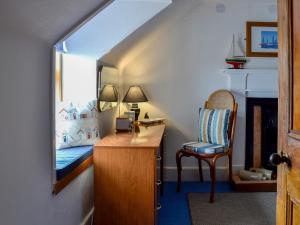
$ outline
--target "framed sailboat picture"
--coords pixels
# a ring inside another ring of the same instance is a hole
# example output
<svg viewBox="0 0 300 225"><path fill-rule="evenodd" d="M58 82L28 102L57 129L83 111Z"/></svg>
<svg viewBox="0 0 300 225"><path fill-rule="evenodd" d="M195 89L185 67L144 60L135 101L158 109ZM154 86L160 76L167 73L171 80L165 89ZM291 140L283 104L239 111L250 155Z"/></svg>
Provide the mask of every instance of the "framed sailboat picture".
<svg viewBox="0 0 300 225"><path fill-rule="evenodd" d="M278 32L277 23L275 22L247 22L246 25L246 55L249 57L277 57L278 53Z"/></svg>

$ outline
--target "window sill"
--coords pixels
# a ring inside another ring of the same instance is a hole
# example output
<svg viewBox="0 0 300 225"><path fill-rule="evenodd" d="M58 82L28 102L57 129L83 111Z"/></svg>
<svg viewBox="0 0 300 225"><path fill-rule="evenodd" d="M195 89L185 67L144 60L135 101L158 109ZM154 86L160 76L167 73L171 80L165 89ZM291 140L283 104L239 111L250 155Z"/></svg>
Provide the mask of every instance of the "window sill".
<svg viewBox="0 0 300 225"><path fill-rule="evenodd" d="M57 150L56 159L56 176L57 180L54 186L53 194L58 194L62 190L78 176L84 171L92 165L93 165L93 146L86 146L84 147L78 147L60 150Z"/></svg>
<svg viewBox="0 0 300 225"><path fill-rule="evenodd" d="M84 171L92 165L93 165L93 156L91 155L86 159L78 166L74 169L73 169L71 173L70 173L66 176L60 180L55 183L53 191L53 194L57 195L60 191L61 191L70 183L78 176Z"/></svg>

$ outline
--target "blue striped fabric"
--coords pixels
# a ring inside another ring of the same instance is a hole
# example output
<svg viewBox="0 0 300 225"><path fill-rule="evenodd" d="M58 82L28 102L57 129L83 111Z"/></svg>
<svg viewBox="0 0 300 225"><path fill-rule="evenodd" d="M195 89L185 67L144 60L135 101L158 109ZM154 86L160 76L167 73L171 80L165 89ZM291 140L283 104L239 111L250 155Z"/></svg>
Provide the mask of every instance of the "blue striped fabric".
<svg viewBox="0 0 300 225"><path fill-rule="evenodd" d="M227 134L229 122L231 110L229 109L204 109L200 108L199 111L199 142L209 143L212 144L221 145L227 147L228 147L229 143L228 136L228 132Z"/></svg>
<svg viewBox="0 0 300 225"><path fill-rule="evenodd" d="M182 148L183 147L184 149L188 149L196 152L201 154L211 154L224 152L225 149L223 145L212 144L208 143L198 142L190 142L183 144Z"/></svg>

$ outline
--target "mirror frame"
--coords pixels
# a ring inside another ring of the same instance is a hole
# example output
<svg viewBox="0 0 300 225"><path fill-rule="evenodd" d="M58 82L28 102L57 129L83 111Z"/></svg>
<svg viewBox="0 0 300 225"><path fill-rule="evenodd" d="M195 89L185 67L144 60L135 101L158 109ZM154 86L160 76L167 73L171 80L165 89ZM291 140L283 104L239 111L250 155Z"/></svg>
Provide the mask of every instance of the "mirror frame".
<svg viewBox="0 0 300 225"><path fill-rule="evenodd" d="M112 66L107 66L102 64L98 64L97 62L97 68L96 77L97 75L96 82L96 89L97 105L99 112L102 112L113 109L113 108L117 107L119 99L118 99L117 98L117 102L108 102L100 101L99 99L102 88L102 80L103 74L102 74L104 67L105 67L117 70L118 72L118 69ZM116 83L112 83L112 85L114 85L118 92L118 90L119 81L118 80L119 74L116 75L116 76ZM105 105L107 107L104 109ZM119 98L119 94L118 93L118 98Z"/></svg>

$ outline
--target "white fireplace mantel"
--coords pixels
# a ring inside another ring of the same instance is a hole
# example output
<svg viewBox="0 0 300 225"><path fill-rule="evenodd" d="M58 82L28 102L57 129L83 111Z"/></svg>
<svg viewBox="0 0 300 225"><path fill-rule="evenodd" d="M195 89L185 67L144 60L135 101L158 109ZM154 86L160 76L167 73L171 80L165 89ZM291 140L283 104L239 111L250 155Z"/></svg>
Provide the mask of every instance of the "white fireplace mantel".
<svg viewBox="0 0 300 225"><path fill-rule="evenodd" d="M233 92L244 93L246 97L261 97L261 98L265 97L278 98L278 69L221 69L221 73L228 76L228 89L232 90Z"/></svg>

